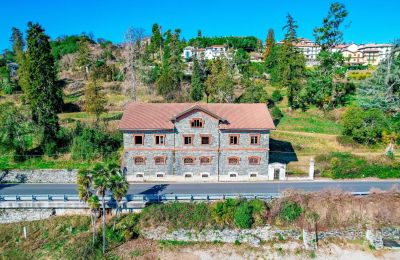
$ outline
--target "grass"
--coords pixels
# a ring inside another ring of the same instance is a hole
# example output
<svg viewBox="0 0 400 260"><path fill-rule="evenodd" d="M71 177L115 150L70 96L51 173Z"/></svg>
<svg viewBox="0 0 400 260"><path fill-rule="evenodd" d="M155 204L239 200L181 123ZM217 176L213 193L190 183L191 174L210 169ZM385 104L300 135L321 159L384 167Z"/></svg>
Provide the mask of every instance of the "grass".
<svg viewBox="0 0 400 260"><path fill-rule="evenodd" d="M94 119L95 117L95 116L86 112L74 112L70 113L61 113L59 114L59 118L62 119L71 118L76 120L85 119ZM114 117L119 115L123 115L121 111L112 111L114 112L109 112L102 114L100 118L102 119L106 119Z"/></svg>
<svg viewBox="0 0 400 260"><path fill-rule="evenodd" d="M192 245L195 243L191 242L184 241L170 240L160 240L159 243L160 247L163 248L179 247Z"/></svg>
<svg viewBox="0 0 400 260"><path fill-rule="evenodd" d="M19 169L23 170L30 169L79 169L86 168L90 167L93 163L92 161L78 161L69 159L59 158L61 159L56 159L44 157L34 157L30 159L21 162L17 162L13 161L13 158L9 155L2 155L0 158L0 170L13 169Z"/></svg>
<svg viewBox="0 0 400 260"><path fill-rule="evenodd" d="M10 224L4 224L0 225L0 245L1 259L87 259L93 259L97 255L96 250L92 250L90 241L91 235L89 231L90 227L90 218L83 216L68 216L64 217L57 217L42 221L23 222ZM27 230L27 238L25 239L21 233L24 226Z"/></svg>
<svg viewBox="0 0 400 260"><path fill-rule="evenodd" d="M340 125L334 120L330 114L325 114L315 109L310 110L305 112L297 111L288 112L284 112L284 117L280 121L277 127L278 130L293 131L324 134L340 135L342 129Z"/></svg>

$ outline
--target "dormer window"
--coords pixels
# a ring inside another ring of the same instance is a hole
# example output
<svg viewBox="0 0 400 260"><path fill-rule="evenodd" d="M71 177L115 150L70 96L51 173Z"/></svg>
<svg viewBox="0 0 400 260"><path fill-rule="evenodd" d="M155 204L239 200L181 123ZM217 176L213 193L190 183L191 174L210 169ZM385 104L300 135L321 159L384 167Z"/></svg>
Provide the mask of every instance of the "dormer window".
<svg viewBox="0 0 400 260"><path fill-rule="evenodd" d="M194 128L202 128L204 124L203 120L198 118L194 118L196 119L192 119L191 122L191 127Z"/></svg>

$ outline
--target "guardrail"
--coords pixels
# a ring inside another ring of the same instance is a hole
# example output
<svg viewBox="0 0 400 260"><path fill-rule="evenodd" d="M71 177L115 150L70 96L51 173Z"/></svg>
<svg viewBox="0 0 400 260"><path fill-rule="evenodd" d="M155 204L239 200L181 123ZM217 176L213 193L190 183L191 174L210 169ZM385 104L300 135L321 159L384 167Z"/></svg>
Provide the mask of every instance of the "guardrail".
<svg viewBox="0 0 400 260"><path fill-rule="evenodd" d="M281 193L266 193L244 194L236 193L238 194L137 194L127 195L123 198L122 202L138 202L149 203L175 201L211 201L224 200L230 198L258 199L265 200L269 200L281 197ZM79 202L80 200L77 195L70 195L65 194L61 195L0 195L0 202L20 202L24 201L35 202ZM364 196L369 194L369 192L352 192L351 194L355 196ZM107 203L116 201L110 196L105 196L105 200Z"/></svg>

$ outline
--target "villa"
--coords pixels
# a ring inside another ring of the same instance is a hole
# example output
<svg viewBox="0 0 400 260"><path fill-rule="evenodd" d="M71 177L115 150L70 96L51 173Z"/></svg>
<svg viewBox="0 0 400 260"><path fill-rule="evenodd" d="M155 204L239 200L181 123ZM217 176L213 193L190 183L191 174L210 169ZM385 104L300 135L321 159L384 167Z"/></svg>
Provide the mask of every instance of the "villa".
<svg viewBox="0 0 400 260"><path fill-rule="evenodd" d="M284 179L284 171L269 170L276 164L269 164L269 133L276 128L265 104L216 104L194 103L139 103L131 102L126 107L119 128L123 133L124 148L122 166L128 181L232 181Z"/></svg>

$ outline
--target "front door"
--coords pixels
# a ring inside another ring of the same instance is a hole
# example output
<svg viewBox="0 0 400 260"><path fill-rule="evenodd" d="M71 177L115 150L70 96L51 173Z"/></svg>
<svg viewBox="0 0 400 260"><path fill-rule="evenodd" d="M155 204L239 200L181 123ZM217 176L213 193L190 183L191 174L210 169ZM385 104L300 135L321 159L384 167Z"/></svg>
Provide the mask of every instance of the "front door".
<svg viewBox="0 0 400 260"><path fill-rule="evenodd" d="M280 169L279 168L275 168L274 171L274 180L279 180Z"/></svg>

